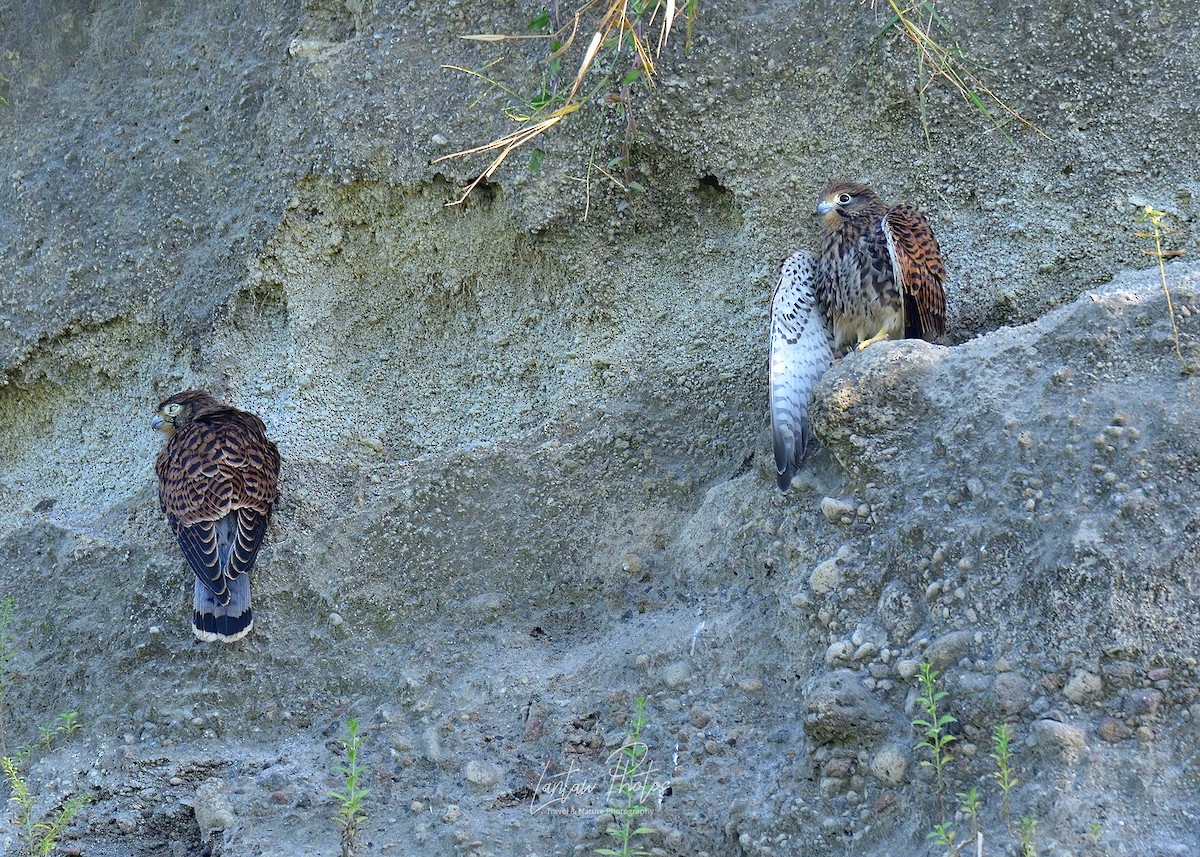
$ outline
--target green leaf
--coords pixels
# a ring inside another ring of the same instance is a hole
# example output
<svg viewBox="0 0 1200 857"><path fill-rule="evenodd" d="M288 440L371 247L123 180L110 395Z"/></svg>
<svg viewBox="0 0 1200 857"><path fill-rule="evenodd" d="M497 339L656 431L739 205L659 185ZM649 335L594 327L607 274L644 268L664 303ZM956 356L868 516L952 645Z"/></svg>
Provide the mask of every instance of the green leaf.
<svg viewBox="0 0 1200 857"><path fill-rule="evenodd" d="M548 13L544 11L534 17L529 24L529 30L541 30L549 27L550 23L550 19Z"/></svg>
<svg viewBox="0 0 1200 857"><path fill-rule="evenodd" d="M621 81L621 85L628 85L632 83L642 76L642 71L639 69L634 69L624 75Z"/></svg>

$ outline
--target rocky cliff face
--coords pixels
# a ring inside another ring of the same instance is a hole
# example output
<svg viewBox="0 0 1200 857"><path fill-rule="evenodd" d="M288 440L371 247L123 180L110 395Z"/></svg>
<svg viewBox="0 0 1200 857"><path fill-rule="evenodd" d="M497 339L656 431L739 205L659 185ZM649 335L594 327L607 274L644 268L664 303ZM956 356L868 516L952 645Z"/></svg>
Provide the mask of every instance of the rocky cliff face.
<svg viewBox="0 0 1200 857"><path fill-rule="evenodd" d="M509 131L498 94L440 64L478 68L530 90L541 80L544 45L462 42L461 33L521 32L538 9L313 2L210 8L30 2L0 5L0 151L0 593L15 600L4 720L9 752L64 710L78 710L83 729L33 757L27 774L42 813L70 792L94 799L68 836L85 855L337 853L332 801L345 718L360 717L369 774L364 854L566 854L607 846L606 792L635 697L647 697L646 748L658 791L642 842L659 854L916 854L970 785L980 788L986 853L1016 850L1021 816L1037 819L1037 853L1108 855L1198 852L1197 491L1198 380L1179 371L1166 301L1133 217L1150 202L1182 228L1170 246L1196 252L1195 104L1199 27L1186 3L1128 10L958 2L950 22L995 89L1050 136L1010 126L1008 141L936 84L927 90L928 143L922 133L910 47L890 36L869 47L889 16L866 5L815 3L703 8L690 53L669 45L657 89L636 101L635 195L580 181L594 143L598 163L615 156L626 121L610 108L548 137L540 171L515 158L463 207L446 207L479 164L429 160ZM765 416L766 319L774 261L815 238L808 214L820 185L832 177L859 178L929 211L947 257L953 348L884 342L835 366L814 395L818 450L786 497L775 490ZM257 628L241 645L196 645L187 626L191 581L155 502L149 418L161 397L199 385L263 416L285 459L281 503L254 576ZM940 789L917 751L915 674L923 661L939 669L956 738ZM1195 360L1200 268L1180 262L1166 268L1185 359ZM1018 781L1008 814L992 779L991 732L1011 725Z"/></svg>

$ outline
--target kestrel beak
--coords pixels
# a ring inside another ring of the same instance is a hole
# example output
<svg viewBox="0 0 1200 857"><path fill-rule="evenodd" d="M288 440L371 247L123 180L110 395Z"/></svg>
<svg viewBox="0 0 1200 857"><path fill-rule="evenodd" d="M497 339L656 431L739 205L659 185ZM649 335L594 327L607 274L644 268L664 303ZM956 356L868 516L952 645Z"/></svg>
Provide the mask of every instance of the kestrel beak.
<svg viewBox="0 0 1200 857"><path fill-rule="evenodd" d="M155 415L151 421L151 428L155 430L164 430L163 427L166 423L165 419L158 415Z"/></svg>
<svg viewBox="0 0 1200 857"><path fill-rule="evenodd" d="M815 212L817 216L823 216L831 212L836 208L835 204L827 200L822 200L817 206Z"/></svg>

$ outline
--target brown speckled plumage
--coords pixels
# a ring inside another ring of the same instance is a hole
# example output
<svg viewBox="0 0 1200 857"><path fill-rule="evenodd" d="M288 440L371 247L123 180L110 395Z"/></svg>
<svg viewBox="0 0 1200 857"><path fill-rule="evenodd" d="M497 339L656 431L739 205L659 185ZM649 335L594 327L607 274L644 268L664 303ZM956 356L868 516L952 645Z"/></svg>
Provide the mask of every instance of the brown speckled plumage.
<svg viewBox="0 0 1200 857"><path fill-rule="evenodd" d="M276 445L267 438L263 422L253 414L222 404L204 391L188 390L170 397L160 405L152 425L169 437L156 462L160 505L196 578L193 622L195 635L202 640L234 641L248 634L253 624L248 575L260 549L277 493L280 458Z"/></svg>
<svg viewBox="0 0 1200 857"><path fill-rule="evenodd" d="M912 205L887 205L868 186L855 183L833 183L823 191L817 210L823 230L817 286L818 298L825 312L836 350L863 346L885 338L919 338L936 341L945 335L944 268L936 239L926 217Z"/></svg>

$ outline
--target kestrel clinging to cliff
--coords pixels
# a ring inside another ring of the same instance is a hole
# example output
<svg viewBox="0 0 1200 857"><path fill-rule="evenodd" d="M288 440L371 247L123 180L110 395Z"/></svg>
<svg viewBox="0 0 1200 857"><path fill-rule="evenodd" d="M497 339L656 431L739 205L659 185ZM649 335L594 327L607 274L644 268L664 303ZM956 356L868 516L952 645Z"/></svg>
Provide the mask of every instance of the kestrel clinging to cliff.
<svg viewBox="0 0 1200 857"><path fill-rule="evenodd" d="M944 270L938 244L927 219L919 210L906 204L888 206L868 186L854 183L833 183L824 190L816 210L822 225L822 242L816 292L823 309L838 352L853 346L861 348L883 339L920 338L932 341L945 336Z"/></svg>
<svg viewBox="0 0 1200 857"><path fill-rule="evenodd" d="M276 445L266 438L264 423L255 415L221 403L204 391L190 390L175 394L160 405L151 425L169 438L156 460L160 505L196 578L194 583L193 630L196 637L205 641L234 642L252 629L249 576L265 534L271 510L276 499L280 460Z"/></svg>

